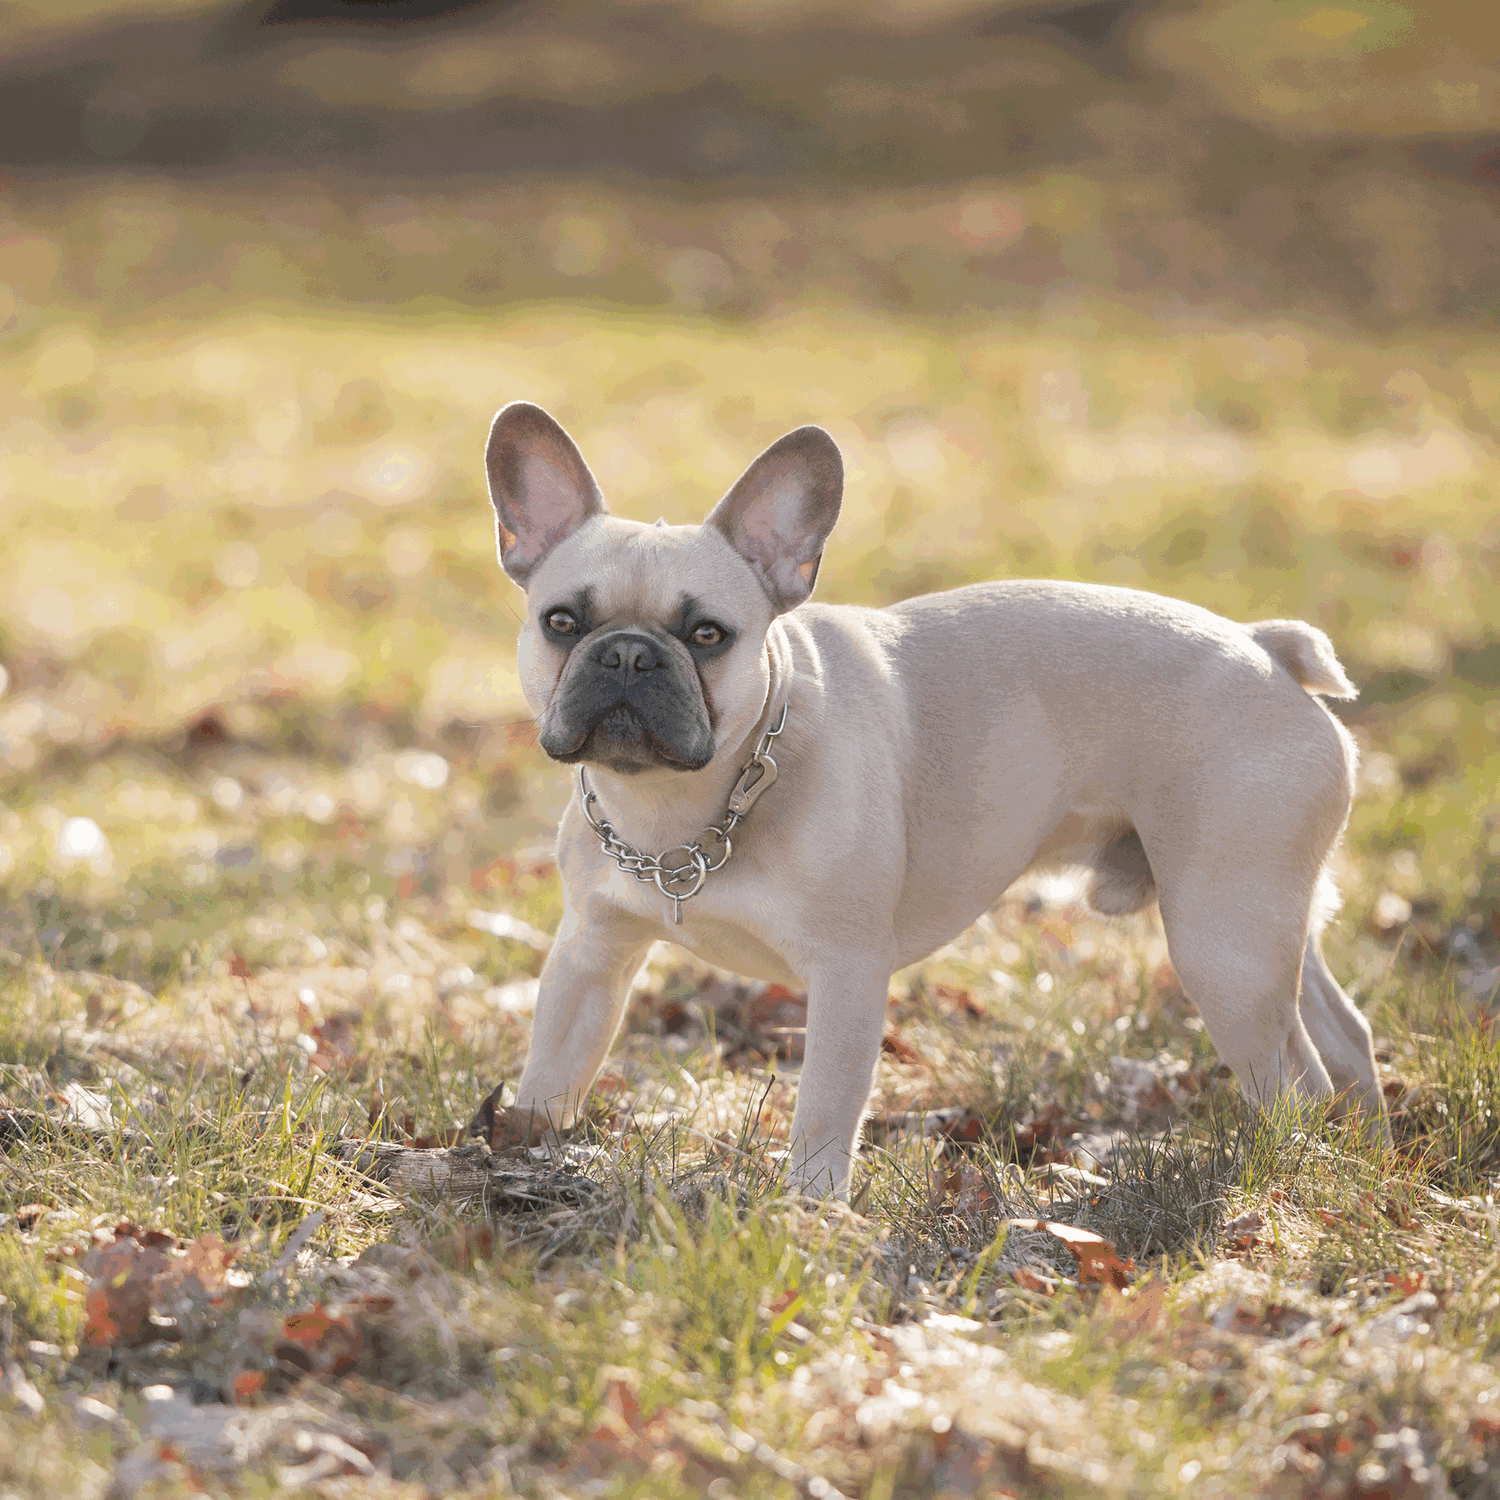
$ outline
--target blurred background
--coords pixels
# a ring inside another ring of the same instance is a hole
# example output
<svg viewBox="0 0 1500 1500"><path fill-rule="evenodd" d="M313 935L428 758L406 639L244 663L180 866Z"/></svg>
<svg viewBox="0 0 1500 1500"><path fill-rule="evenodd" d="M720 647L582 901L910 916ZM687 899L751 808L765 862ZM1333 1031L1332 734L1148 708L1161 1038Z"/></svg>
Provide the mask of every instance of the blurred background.
<svg viewBox="0 0 1500 1500"><path fill-rule="evenodd" d="M806 420L827 425L847 452L850 495L818 584L824 599L877 603L982 577L1038 573L1155 588L1244 619L1295 614L1327 628L1363 695L1345 711L1365 750L1364 789L1347 847L1345 940L1368 960L1452 967L1482 1000L1500 977L1500 508L1500 18L1461 0L1091 0L1084 4L961 0L255 0L4 0L0 5L0 653L0 937L12 950L159 983L261 943L269 954L292 911L315 933L378 901L424 902L432 918L502 901L545 927L557 908L546 842L567 784L534 750L511 659L521 597L497 570L480 460L488 416L507 399L537 399L570 426L619 514L697 520L765 443Z"/></svg>

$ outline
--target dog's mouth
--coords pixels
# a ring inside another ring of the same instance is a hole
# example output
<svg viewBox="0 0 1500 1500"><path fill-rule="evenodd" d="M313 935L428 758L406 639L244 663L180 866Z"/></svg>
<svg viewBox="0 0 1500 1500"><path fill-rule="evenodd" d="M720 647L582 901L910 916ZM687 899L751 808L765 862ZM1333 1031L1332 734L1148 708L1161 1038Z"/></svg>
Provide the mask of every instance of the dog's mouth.
<svg viewBox="0 0 1500 1500"><path fill-rule="evenodd" d="M714 752L711 737L697 726L687 726L688 733L664 734L654 729L629 701L620 701L606 709L591 722L569 727L546 721L552 717L545 715L538 741L552 760L567 764L583 763L596 764L623 774L633 774L650 769L698 770L709 763Z"/></svg>

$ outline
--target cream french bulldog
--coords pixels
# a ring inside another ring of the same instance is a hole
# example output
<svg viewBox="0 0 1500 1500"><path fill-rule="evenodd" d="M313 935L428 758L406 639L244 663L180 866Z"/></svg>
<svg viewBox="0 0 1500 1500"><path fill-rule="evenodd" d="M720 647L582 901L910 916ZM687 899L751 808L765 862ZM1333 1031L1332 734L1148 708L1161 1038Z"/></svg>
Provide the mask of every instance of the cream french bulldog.
<svg viewBox="0 0 1500 1500"><path fill-rule="evenodd" d="M833 439L814 425L784 435L752 463L700 526L649 525L610 517L595 479L566 431L538 406L516 401L495 416L485 456L502 566L528 598L518 669L546 753L581 770L557 840L565 911L541 977L534 1030L514 1109L561 1130L572 1122L619 1028L629 986L653 940L669 939L715 965L807 991L807 1035L787 1166L793 1186L845 1196L881 1043L890 976L961 934L1026 870L1084 866L1094 908L1121 915L1158 902L1172 961L1219 1051L1253 1101L1342 1095L1366 1114L1372 1139L1386 1131L1369 1026L1324 965L1317 934L1336 902L1325 867L1351 806L1356 754L1351 738L1317 698L1355 695L1324 633L1297 621L1237 624L1194 606L1130 589L1045 581L986 582L877 609L807 603L842 499L842 460Z"/></svg>

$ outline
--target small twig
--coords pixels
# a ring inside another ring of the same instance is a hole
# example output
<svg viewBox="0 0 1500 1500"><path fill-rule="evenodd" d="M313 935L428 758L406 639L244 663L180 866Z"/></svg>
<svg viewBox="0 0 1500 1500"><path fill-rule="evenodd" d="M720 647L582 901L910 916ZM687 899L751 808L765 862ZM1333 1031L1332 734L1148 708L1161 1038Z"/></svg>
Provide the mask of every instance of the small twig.
<svg viewBox="0 0 1500 1500"><path fill-rule="evenodd" d="M322 1225L327 1214L321 1209L308 1214L291 1234L281 1254L266 1275L265 1280L269 1281L283 1274L307 1243Z"/></svg>

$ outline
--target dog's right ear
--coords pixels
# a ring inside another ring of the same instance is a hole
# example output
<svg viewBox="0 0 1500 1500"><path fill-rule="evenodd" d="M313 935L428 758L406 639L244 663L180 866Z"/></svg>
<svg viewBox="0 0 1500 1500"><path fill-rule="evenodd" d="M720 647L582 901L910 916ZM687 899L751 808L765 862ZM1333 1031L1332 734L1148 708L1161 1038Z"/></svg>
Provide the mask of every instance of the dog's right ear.
<svg viewBox="0 0 1500 1500"><path fill-rule="evenodd" d="M547 412L530 402L516 401L501 409L493 419L485 454L489 494L497 516L497 535L500 560L508 575L523 588L537 564L563 539L589 518L608 513L597 483L573 440Z"/></svg>

